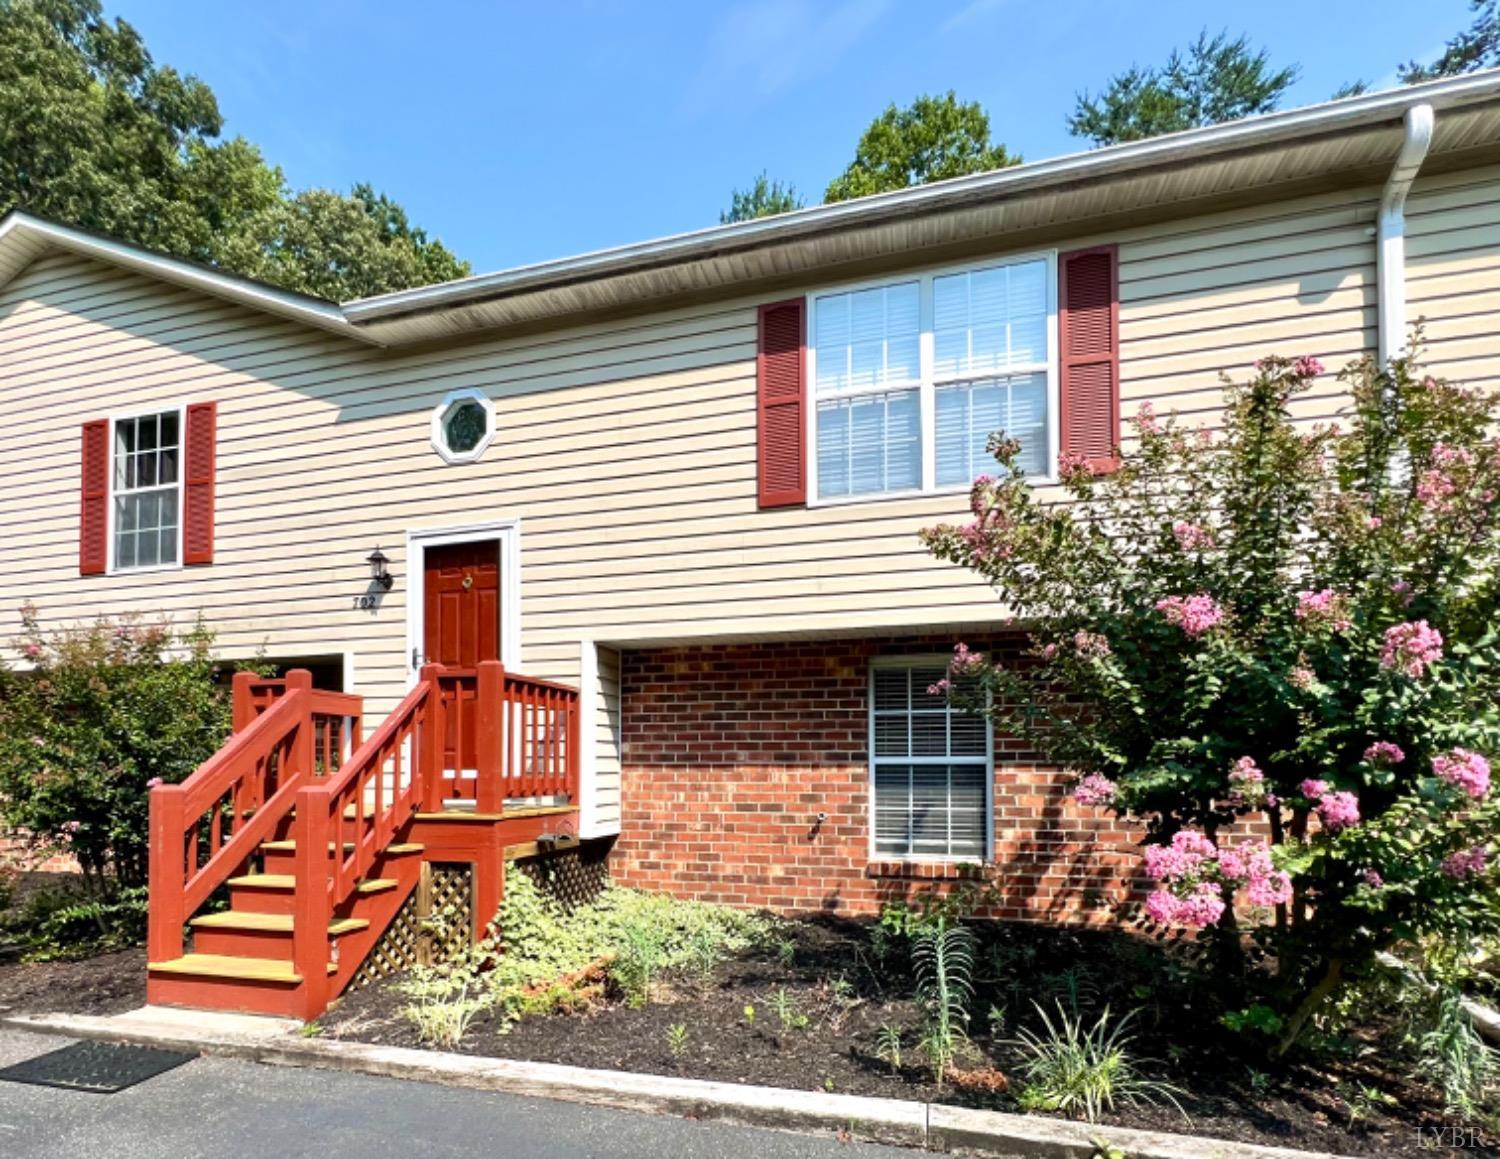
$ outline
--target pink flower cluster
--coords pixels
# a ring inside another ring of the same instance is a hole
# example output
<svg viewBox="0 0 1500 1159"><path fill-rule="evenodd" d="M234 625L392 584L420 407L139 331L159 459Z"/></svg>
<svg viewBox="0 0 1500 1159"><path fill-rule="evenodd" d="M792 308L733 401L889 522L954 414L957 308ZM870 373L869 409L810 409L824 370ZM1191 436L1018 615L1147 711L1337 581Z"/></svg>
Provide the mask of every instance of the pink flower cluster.
<svg viewBox="0 0 1500 1159"><path fill-rule="evenodd" d="M1106 806L1113 802L1118 790L1116 783L1098 772L1088 774L1079 781L1074 792L1074 798L1079 804L1087 806Z"/></svg>
<svg viewBox="0 0 1500 1159"><path fill-rule="evenodd" d="M1059 478L1065 482L1078 476L1091 474L1090 462L1088 458L1075 452L1063 451L1058 456L1057 462Z"/></svg>
<svg viewBox="0 0 1500 1159"><path fill-rule="evenodd" d="M152 777L145 783L148 790L161 786L164 782L161 777Z"/></svg>
<svg viewBox="0 0 1500 1159"><path fill-rule="evenodd" d="M1395 625L1385 630L1380 663L1382 668L1399 671L1413 679L1423 676L1428 666L1443 658L1443 636L1424 619Z"/></svg>
<svg viewBox="0 0 1500 1159"><path fill-rule="evenodd" d="M1131 421L1141 435L1159 434L1163 428L1157 419L1152 404L1148 401L1144 401L1140 404L1135 418Z"/></svg>
<svg viewBox="0 0 1500 1159"><path fill-rule="evenodd" d="M1440 869L1444 875L1456 880L1460 880L1484 873L1488 865L1487 853L1482 846L1475 846L1465 850L1461 850L1449 855L1442 863Z"/></svg>
<svg viewBox="0 0 1500 1159"><path fill-rule="evenodd" d="M1275 807L1277 800L1276 796L1268 791L1264 775L1251 757L1245 755L1233 763L1228 774L1231 801L1236 804L1256 808L1263 806Z"/></svg>
<svg viewBox="0 0 1500 1159"><path fill-rule="evenodd" d="M1470 797L1477 800L1485 796L1489 790L1491 772L1490 765L1486 758L1479 754L1460 747L1456 747L1448 752L1434 757L1432 763L1434 773L1443 781L1461 790Z"/></svg>
<svg viewBox="0 0 1500 1159"><path fill-rule="evenodd" d="M1408 607L1416 597L1411 584L1405 580L1397 580L1391 584L1391 591L1401 602L1403 607Z"/></svg>
<svg viewBox="0 0 1500 1159"><path fill-rule="evenodd" d="M1148 915L1159 923L1201 928L1218 923L1226 907L1225 887L1245 886L1247 900L1254 906L1268 908L1288 902L1292 896L1292 883L1289 874L1275 869L1269 846L1264 841L1244 841L1237 847L1218 849L1202 834L1184 830L1174 835L1171 845L1146 847L1146 869L1160 883L1145 902ZM1216 872L1221 881L1204 880L1209 872Z"/></svg>
<svg viewBox="0 0 1500 1159"><path fill-rule="evenodd" d="M1440 514L1450 511L1453 506L1453 497L1459 488L1453 474L1453 468L1465 468L1473 464L1473 453L1465 448L1456 448L1440 443L1433 448L1433 465L1422 474L1417 483L1415 493L1417 500L1430 510Z"/></svg>
<svg viewBox="0 0 1500 1159"><path fill-rule="evenodd" d="M1179 830L1168 845L1148 845L1145 851L1145 864L1147 872L1159 881L1178 881L1196 875L1205 863L1217 856L1217 849L1211 840L1202 834L1191 830Z"/></svg>
<svg viewBox="0 0 1500 1159"><path fill-rule="evenodd" d="M1293 365L1293 373L1300 378L1309 378L1321 375L1324 371L1324 367L1320 360L1311 356L1303 356L1296 359Z"/></svg>
<svg viewBox="0 0 1500 1159"><path fill-rule="evenodd" d="M1397 745L1391 742L1379 741L1370 745L1364 750L1363 759L1370 764L1380 768L1389 768L1401 763L1405 758L1404 751Z"/></svg>
<svg viewBox="0 0 1500 1159"><path fill-rule="evenodd" d="M1213 533L1210 529L1186 520L1177 520L1172 525L1172 533L1179 546L1185 551L1194 552L1212 548L1216 542Z"/></svg>
<svg viewBox="0 0 1500 1159"><path fill-rule="evenodd" d="M1172 624L1181 628L1187 636L1197 638L1221 623L1224 617L1224 610L1211 596L1201 593L1186 597L1178 596L1166 597L1156 602L1155 608Z"/></svg>
<svg viewBox="0 0 1500 1159"><path fill-rule="evenodd" d="M1295 615L1298 622L1313 630L1329 628L1336 632L1344 632L1350 628L1351 622L1348 615L1346 599L1331 588L1325 588L1318 591L1305 591L1298 593Z"/></svg>
<svg viewBox="0 0 1500 1159"><path fill-rule="evenodd" d="M1288 681L1296 688L1305 690L1313 684L1316 678L1315 672L1305 664L1298 664L1288 671Z"/></svg>
<svg viewBox="0 0 1500 1159"><path fill-rule="evenodd" d="M928 687L928 694L934 696L947 696L953 689L953 678L974 673L983 667L984 661L983 653L971 651L964 643L960 642L955 647L953 656L950 661L947 675Z"/></svg>
<svg viewBox="0 0 1500 1159"><path fill-rule="evenodd" d="M1325 826L1332 832L1357 824L1360 820L1358 796L1351 792L1332 789L1327 782L1320 779L1307 779L1300 784L1299 789L1303 796L1315 803L1314 808Z"/></svg>
<svg viewBox="0 0 1500 1159"><path fill-rule="evenodd" d="M1111 655L1111 648L1108 638L1101 634L1080 630L1075 634L1073 642L1076 654L1082 658L1102 658Z"/></svg>

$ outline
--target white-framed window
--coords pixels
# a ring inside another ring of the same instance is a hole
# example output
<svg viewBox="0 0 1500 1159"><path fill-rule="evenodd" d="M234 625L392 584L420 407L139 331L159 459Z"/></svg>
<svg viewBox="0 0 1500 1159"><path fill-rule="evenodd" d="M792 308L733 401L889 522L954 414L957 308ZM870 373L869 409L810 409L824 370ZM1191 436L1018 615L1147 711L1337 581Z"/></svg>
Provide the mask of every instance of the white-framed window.
<svg viewBox="0 0 1500 1159"><path fill-rule="evenodd" d="M1021 441L1020 464L1030 479L1050 480L1057 453L1056 254L1046 253L939 270L809 295L809 469L812 503L966 489L979 474L997 470L984 448L989 435L1000 428Z"/></svg>
<svg viewBox="0 0 1500 1159"><path fill-rule="evenodd" d="M469 387L449 392L433 410L430 421L430 438L432 445L442 459L449 464L469 463L479 459L495 438L495 410L493 401L482 391Z"/></svg>
<svg viewBox="0 0 1500 1159"><path fill-rule="evenodd" d="M181 562L182 512L182 442L185 423L183 410L179 407L112 419L111 424L111 466L110 549L113 571L121 571L178 566Z"/></svg>
<svg viewBox="0 0 1500 1159"><path fill-rule="evenodd" d="M871 858L978 862L989 859L991 847L993 752L992 730L984 718L952 705L947 697L928 690L948 673L946 657L876 659L871 665L869 722L872 807Z"/></svg>

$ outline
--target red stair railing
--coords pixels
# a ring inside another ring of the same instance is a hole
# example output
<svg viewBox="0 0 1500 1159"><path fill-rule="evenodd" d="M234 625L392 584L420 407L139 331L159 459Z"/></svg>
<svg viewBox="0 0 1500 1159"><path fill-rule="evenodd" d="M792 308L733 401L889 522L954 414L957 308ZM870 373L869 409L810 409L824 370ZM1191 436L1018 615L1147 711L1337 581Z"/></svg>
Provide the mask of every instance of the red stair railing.
<svg viewBox="0 0 1500 1159"><path fill-rule="evenodd" d="M220 885L237 873L293 807L300 787L340 764L343 743L357 744L361 725L360 698L312 689L310 673L293 669L284 680L262 680L249 673L235 674L232 713L234 733L221 749L181 784L156 786L150 793L148 957L152 961L170 961L183 955L183 925Z"/></svg>

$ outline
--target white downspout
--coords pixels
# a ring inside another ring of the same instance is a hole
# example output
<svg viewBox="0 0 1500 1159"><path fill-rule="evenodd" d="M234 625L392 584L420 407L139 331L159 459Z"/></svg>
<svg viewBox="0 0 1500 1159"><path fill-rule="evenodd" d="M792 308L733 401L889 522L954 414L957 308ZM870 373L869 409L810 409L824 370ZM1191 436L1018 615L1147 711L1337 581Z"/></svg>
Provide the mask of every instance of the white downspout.
<svg viewBox="0 0 1500 1159"><path fill-rule="evenodd" d="M1404 118L1404 140L1382 194L1376 223L1378 342L1379 365L1384 367L1405 352L1408 338L1405 263L1405 208L1407 196L1430 147L1434 130L1435 114L1431 105L1421 104L1407 109Z"/></svg>

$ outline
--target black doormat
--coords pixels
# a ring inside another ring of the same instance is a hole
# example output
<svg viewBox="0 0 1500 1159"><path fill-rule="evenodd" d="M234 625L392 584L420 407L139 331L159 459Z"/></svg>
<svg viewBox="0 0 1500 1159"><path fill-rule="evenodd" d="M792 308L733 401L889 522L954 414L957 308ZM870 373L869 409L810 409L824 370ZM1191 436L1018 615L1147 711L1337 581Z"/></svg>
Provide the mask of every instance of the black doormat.
<svg viewBox="0 0 1500 1159"><path fill-rule="evenodd" d="M113 1094L189 1062L198 1055L130 1045L83 1041L1 1069L0 1080L72 1090Z"/></svg>

